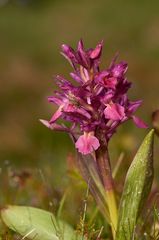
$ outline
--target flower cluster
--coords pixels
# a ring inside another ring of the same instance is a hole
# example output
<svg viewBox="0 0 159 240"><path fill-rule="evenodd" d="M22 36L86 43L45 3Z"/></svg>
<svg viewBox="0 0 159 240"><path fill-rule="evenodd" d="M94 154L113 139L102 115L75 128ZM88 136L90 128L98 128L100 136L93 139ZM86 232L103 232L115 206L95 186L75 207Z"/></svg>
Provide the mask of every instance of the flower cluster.
<svg viewBox="0 0 159 240"><path fill-rule="evenodd" d="M75 84L61 76L56 76L56 82L60 90L54 92L54 95L48 98L49 102L56 104L58 108L49 121L41 120L42 123L53 130L66 131L74 138L76 148L83 154L89 154L103 145L107 145L109 140L120 124L131 118L137 126L143 128L147 127L144 122L134 115L135 112L140 105L142 101L131 101L128 99L127 92L131 85L127 80L125 76L128 67L126 62L116 63L115 58L107 69L101 70L99 67L103 44L101 41L94 49L85 50L82 40L80 40L76 51L69 46L64 44L62 46L62 55L69 61L73 68L73 72L70 73L71 78L77 83ZM72 124L69 127L56 122L60 119L66 120Z"/></svg>

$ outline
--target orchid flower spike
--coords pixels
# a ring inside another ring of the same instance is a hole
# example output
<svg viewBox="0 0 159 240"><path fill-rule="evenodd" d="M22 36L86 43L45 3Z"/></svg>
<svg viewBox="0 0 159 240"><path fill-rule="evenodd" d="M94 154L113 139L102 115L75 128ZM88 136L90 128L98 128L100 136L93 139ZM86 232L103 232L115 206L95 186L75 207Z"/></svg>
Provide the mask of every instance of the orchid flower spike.
<svg viewBox="0 0 159 240"><path fill-rule="evenodd" d="M75 146L79 152L85 155L94 152L103 144L107 145L110 139L120 125L131 118L137 127L146 128L147 126L143 121L134 115L139 106L143 102L139 100L135 101L130 101L127 95L127 93L131 85L125 76L128 66L125 62L116 63L114 59L108 68L100 70L100 60L102 53L103 41L99 42L95 48L85 49L82 39L80 40L76 50L65 44L62 45L62 53L72 66L73 70L70 74L71 78L77 83L75 85L70 81L59 75L56 76L56 83L59 87L59 91L55 91L53 96L48 97L48 101L58 106L58 108L49 121L41 120L44 125L53 130L65 131L71 135L75 142ZM71 123L70 129L56 122L61 119Z"/></svg>

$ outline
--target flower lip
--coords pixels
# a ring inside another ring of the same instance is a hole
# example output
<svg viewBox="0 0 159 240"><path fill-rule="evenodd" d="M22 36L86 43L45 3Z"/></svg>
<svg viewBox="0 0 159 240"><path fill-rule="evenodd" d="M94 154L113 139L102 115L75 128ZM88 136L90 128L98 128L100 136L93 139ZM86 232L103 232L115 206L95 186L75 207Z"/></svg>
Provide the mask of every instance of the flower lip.
<svg viewBox="0 0 159 240"><path fill-rule="evenodd" d="M82 135L80 136L75 144L75 145L79 152L80 152L85 155L88 154L92 153L93 151L98 149L100 145L99 141L96 137L91 134L93 133L86 133L85 131L84 135Z"/></svg>
<svg viewBox="0 0 159 240"><path fill-rule="evenodd" d="M125 112L124 107L117 103L118 104L114 103L110 103L112 104L107 104L105 109L104 112L105 118L108 119L116 121L118 121L122 120L125 116Z"/></svg>

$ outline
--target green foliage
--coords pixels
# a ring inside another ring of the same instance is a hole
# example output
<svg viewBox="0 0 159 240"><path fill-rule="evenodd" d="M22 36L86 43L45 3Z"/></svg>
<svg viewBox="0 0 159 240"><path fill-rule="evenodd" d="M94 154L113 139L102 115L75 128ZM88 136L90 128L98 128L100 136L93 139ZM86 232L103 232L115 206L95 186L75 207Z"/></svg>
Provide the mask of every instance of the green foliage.
<svg viewBox="0 0 159 240"><path fill-rule="evenodd" d="M76 235L73 229L66 223L60 220L57 220L53 214L51 213L37 208L21 206L7 206L9 207L5 208L1 211L1 215L4 222L9 228L18 233L24 237L27 237L28 239L43 240L61 240L66 239L75 240L80 240L80 237L76 237Z"/></svg>
<svg viewBox="0 0 159 240"><path fill-rule="evenodd" d="M145 138L134 159L127 173L123 192L119 208L119 212L118 227L117 231L116 240L129 240L133 239L133 237L135 230L136 223L141 209L142 209L145 202L150 191L153 179L153 146L154 130L151 130L149 134Z"/></svg>
<svg viewBox="0 0 159 240"><path fill-rule="evenodd" d="M86 182L87 182L91 192L97 203L97 204L103 215L107 221L108 222L110 222L110 217L108 208L107 197L105 191L98 173L97 170L98 169L94 160L92 156L90 155L83 156L83 155L78 153L78 161L79 167L84 178Z"/></svg>

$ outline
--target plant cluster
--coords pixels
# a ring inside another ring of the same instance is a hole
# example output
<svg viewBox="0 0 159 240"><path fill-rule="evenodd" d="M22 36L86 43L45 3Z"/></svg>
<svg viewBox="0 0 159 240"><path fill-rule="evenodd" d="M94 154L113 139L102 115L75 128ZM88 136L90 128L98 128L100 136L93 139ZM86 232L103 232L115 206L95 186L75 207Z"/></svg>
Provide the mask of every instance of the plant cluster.
<svg viewBox="0 0 159 240"><path fill-rule="evenodd" d="M77 165L80 172L87 184L90 191L96 202L97 206L103 215L104 219L110 226L113 240L130 240L136 238L136 231L137 223L142 209L147 199L150 192L153 179L153 146L154 130L150 131L145 138L129 168L126 177L120 201L116 201L116 193L109 155L109 142L111 138L121 124L130 119L140 128L147 128L146 124L134 114L142 102L141 100L131 101L128 97L127 93L132 84L125 77L128 66L125 62L116 63L116 57L114 58L109 67L103 70L100 69L100 61L103 45L103 41L97 44L96 48L85 49L81 39L76 50L65 44L62 45L62 54L69 62L73 68L73 72L69 73L74 83L59 75L55 77L59 90L54 91L54 95L47 98L49 102L56 104L58 108L49 121L45 120L40 120L43 124L52 130L66 132L70 135L77 150ZM86 234L85 227L85 213L80 222L80 231L75 232L72 227L60 219L56 219L53 213L31 207L17 206L10 206L1 211L2 218L8 227L21 234L23 238L42 240L80 240L93 239L95 235ZM102 226L95 239L101 239ZM150 239L143 236L142 239Z"/></svg>

